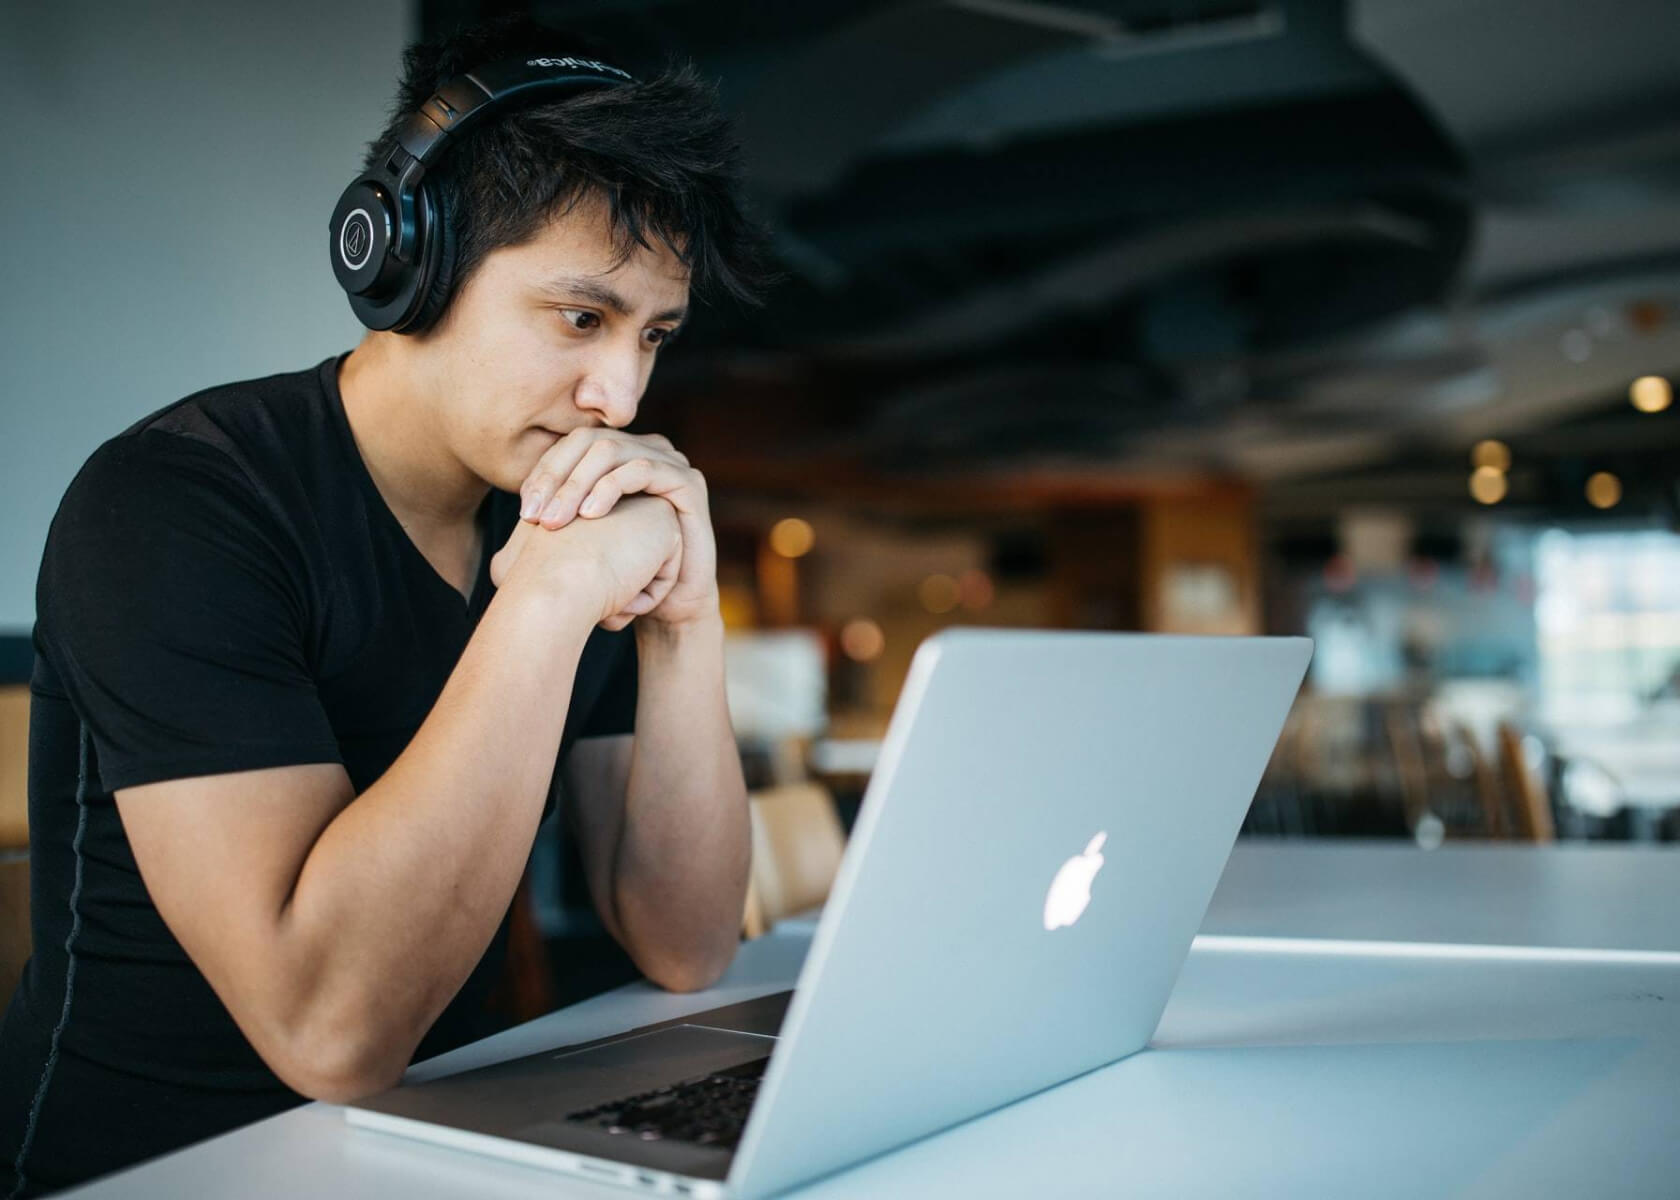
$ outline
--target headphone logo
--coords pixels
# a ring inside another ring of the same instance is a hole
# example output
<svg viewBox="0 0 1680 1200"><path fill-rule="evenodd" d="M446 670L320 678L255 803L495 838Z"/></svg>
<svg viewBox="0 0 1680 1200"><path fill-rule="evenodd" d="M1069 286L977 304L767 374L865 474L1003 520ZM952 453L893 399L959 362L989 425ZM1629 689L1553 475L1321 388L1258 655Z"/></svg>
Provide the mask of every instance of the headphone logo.
<svg viewBox="0 0 1680 1200"><path fill-rule="evenodd" d="M620 68L595 60L585 60L567 56L559 58L536 58L527 60L526 65L547 68L557 68L582 69L611 74L634 82L634 77Z"/></svg>
<svg viewBox="0 0 1680 1200"><path fill-rule="evenodd" d="M373 242L373 226L371 217L365 209L357 208L347 216L341 228L339 240L339 255L345 266L352 271L357 270L366 264Z"/></svg>

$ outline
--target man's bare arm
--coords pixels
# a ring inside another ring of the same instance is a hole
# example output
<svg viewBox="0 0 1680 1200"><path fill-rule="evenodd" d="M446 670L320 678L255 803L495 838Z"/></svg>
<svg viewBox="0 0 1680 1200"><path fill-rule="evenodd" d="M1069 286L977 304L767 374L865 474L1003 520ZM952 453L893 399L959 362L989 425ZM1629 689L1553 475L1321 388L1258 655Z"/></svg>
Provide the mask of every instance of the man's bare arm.
<svg viewBox="0 0 1680 1200"><path fill-rule="evenodd" d="M162 782L118 791L116 800L142 875L162 916L267 1063L293 1088L312 1097L342 1101L397 1081L421 1038L472 970L505 912L524 867L551 777L581 650L594 623L622 608L680 543L668 505L648 499L628 523L584 535L582 554L559 533L524 533L514 578L505 578L423 726L385 774L358 797L336 763ZM618 553L611 585L595 583L595 556Z"/></svg>
<svg viewBox="0 0 1680 1200"><path fill-rule="evenodd" d="M635 737L585 739L573 746L565 770L566 797L593 899L605 925L650 980L675 991L709 987L728 967L738 943L750 856L750 836L744 783L724 692L721 619L676 628L644 620L636 622L639 674Z"/></svg>

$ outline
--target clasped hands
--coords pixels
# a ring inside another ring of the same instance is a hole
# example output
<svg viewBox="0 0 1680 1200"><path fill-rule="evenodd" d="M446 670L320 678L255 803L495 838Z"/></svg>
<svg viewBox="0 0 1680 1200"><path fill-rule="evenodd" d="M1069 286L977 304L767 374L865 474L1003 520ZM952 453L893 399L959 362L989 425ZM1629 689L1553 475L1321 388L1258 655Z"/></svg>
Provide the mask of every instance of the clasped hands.
<svg viewBox="0 0 1680 1200"><path fill-rule="evenodd" d="M621 630L637 617L674 626L714 616L718 610L715 537L711 525L705 479L663 434L632 434L602 426L574 429L546 451L521 486L521 522L492 566L499 587L525 539L545 530L559 530L577 520L596 521L613 512L623 498L639 493L665 500L675 512L680 536L675 549L624 606L601 621L602 628Z"/></svg>

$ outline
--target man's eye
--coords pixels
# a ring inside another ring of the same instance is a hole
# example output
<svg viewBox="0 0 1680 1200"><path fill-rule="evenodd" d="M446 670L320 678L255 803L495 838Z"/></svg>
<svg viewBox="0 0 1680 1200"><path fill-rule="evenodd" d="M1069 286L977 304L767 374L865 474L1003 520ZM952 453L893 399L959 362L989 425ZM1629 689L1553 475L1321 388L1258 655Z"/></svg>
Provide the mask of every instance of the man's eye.
<svg viewBox="0 0 1680 1200"><path fill-rule="evenodd" d="M598 314L587 310L561 309L562 319L576 329L581 331L596 328L600 323L600 318Z"/></svg>
<svg viewBox="0 0 1680 1200"><path fill-rule="evenodd" d="M674 335L675 330L659 327L654 327L645 331L644 336L649 344L655 346L660 346L670 341Z"/></svg>

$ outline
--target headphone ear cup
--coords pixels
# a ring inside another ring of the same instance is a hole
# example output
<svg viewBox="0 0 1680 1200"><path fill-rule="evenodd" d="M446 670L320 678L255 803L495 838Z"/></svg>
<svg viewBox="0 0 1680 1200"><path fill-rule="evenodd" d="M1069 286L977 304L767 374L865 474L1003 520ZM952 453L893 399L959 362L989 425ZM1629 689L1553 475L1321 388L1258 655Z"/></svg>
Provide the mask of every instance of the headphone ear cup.
<svg viewBox="0 0 1680 1200"><path fill-rule="evenodd" d="M420 198L426 217L425 253L418 282L421 298L412 318L401 326L400 333L421 334L437 322L448 302L454 282L457 244L457 233L451 208L427 180L421 184Z"/></svg>

